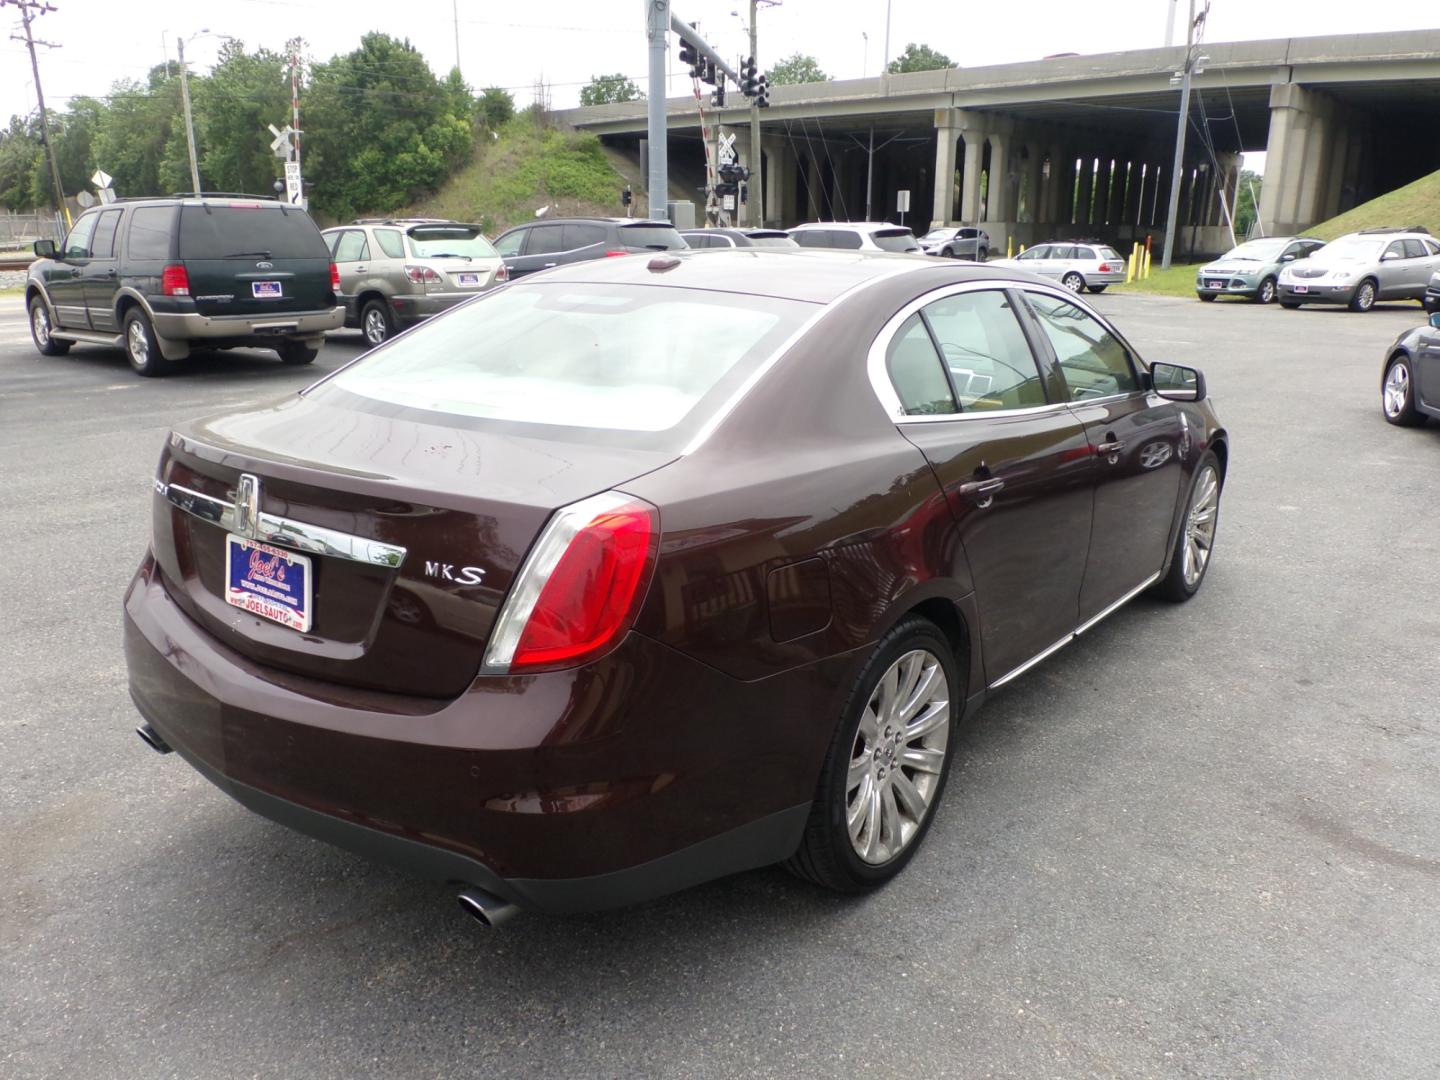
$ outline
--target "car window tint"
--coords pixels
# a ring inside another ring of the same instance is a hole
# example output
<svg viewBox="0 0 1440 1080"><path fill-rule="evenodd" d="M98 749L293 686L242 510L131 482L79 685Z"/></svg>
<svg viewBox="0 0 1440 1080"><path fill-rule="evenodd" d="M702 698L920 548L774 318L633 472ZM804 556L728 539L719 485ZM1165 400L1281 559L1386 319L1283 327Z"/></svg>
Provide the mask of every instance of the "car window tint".
<svg viewBox="0 0 1440 1080"><path fill-rule="evenodd" d="M92 256L96 258L109 258L114 256L114 240L122 213L121 209L103 212L100 216L90 245Z"/></svg>
<svg viewBox="0 0 1440 1080"><path fill-rule="evenodd" d="M887 366L893 386L907 415L929 415L955 413L956 404L939 355L921 317L916 314L909 317L892 339L887 349Z"/></svg>
<svg viewBox="0 0 1440 1080"><path fill-rule="evenodd" d="M1070 389L1072 401L1133 392L1140 388L1125 346L1095 319L1074 304L1047 294L1027 292L1026 295L1043 331L1053 348Z"/></svg>
<svg viewBox="0 0 1440 1080"><path fill-rule="evenodd" d="M127 255L133 260L156 260L169 258L171 249L171 227L176 212L173 207L140 207L130 213Z"/></svg>
<svg viewBox="0 0 1440 1080"><path fill-rule="evenodd" d="M96 225L98 214L88 214L81 217L72 228L66 239L63 250L66 258L81 258L88 257L90 249L90 240Z"/></svg>
<svg viewBox="0 0 1440 1080"><path fill-rule="evenodd" d="M525 251L525 255L540 255L558 252L563 250L563 227L559 225L543 225L531 228L529 238Z"/></svg>
<svg viewBox="0 0 1440 1080"><path fill-rule="evenodd" d="M360 230L346 230L341 236L335 250L334 261L338 263L346 263L363 261L369 258L369 249L365 234Z"/></svg>
<svg viewBox="0 0 1440 1080"><path fill-rule="evenodd" d="M374 235L378 245L385 257L397 259L404 258L404 249L403 236L398 230L384 229L375 229Z"/></svg>
<svg viewBox="0 0 1440 1080"><path fill-rule="evenodd" d="M1024 408L1045 405L1047 401L1038 367L1007 293L997 289L955 294L926 306L923 310L948 369L962 412Z"/></svg>
<svg viewBox="0 0 1440 1080"><path fill-rule="evenodd" d="M573 250L604 243L606 235L604 226L592 223L570 223L563 226L562 242L564 246L562 250Z"/></svg>
<svg viewBox="0 0 1440 1080"><path fill-rule="evenodd" d="M1440 254L1440 244L1433 240L1422 240L1426 250L1426 254L1432 256Z"/></svg>
<svg viewBox="0 0 1440 1080"><path fill-rule="evenodd" d="M1073 249L1073 252L1070 257L1075 260L1090 261L1096 261L1098 257L1094 248L1078 246Z"/></svg>
<svg viewBox="0 0 1440 1080"><path fill-rule="evenodd" d="M1074 247L1067 245L1055 245L1050 248L1048 253L1045 258L1056 260L1066 260L1073 259Z"/></svg>
<svg viewBox="0 0 1440 1080"><path fill-rule="evenodd" d="M890 230L879 230L871 234L871 240L875 245L883 250L893 252L913 252L919 250L918 244L913 235L908 229L894 229ZM859 247L858 241L854 246Z"/></svg>
<svg viewBox="0 0 1440 1080"><path fill-rule="evenodd" d="M862 247L863 241L859 233L839 230L827 231L829 241L827 246L839 249L852 250L857 250Z"/></svg>
<svg viewBox="0 0 1440 1080"><path fill-rule="evenodd" d="M503 235L496 240L494 246L498 254L507 257L513 257L519 255L527 230L523 229L518 229Z"/></svg>
<svg viewBox="0 0 1440 1080"><path fill-rule="evenodd" d="M688 247L687 242L673 226L648 224L622 225L617 229L617 236L621 245L629 249L663 250L682 250Z"/></svg>
<svg viewBox="0 0 1440 1080"><path fill-rule="evenodd" d="M221 205L182 205L179 221L179 257L208 259L250 256L265 251L264 259L312 259L329 261L329 253L317 227L305 212L270 203L236 203Z"/></svg>
<svg viewBox="0 0 1440 1080"><path fill-rule="evenodd" d="M1420 258L1424 257L1426 253L1423 244L1417 239L1405 239L1405 258Z"/></svg>

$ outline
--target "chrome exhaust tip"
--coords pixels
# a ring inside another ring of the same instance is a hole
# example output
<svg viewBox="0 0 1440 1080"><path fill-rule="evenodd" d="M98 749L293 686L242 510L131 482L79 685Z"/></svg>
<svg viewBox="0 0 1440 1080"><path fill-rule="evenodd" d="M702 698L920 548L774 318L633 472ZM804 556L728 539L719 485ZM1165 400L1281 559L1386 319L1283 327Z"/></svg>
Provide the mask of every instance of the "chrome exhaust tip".
<svg viewBox="0 0 1440 1080"><path fill-rule="evenodd" d="M135 730L137 735L153 750L163 755L174 751L147 721L138 726Z"/></svg>
<svg viewBox="0 0 1440 1080"><path fill-rule="evenodd" d="M467 887L458 893L457 900L463 910L483 925L489 928L497 927L516 913L518 909L515 905L476 887Z"/></svg>

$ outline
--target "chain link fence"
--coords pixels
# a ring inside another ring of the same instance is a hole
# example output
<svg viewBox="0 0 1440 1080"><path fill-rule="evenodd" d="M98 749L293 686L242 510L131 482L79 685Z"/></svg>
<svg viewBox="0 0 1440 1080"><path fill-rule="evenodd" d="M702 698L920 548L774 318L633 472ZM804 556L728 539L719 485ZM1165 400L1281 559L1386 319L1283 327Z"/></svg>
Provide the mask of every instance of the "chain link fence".
<svg viewBox="0 0 1440 1080"><path fill-rule="evenodd" d="M66 231L63 218L52 212L21 213L12 211L0 212L0 248L27 247L37 239L51 239L58 244L63 238Z"/></svg>

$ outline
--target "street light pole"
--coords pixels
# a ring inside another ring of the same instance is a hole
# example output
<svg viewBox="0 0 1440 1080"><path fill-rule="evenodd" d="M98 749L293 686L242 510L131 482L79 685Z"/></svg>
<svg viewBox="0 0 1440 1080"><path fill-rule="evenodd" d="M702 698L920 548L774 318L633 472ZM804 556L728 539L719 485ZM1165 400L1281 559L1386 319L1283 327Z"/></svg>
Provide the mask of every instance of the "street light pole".
<svg viewBox="0 0 1440 1080"><path fill-rule="evenodd" d="M198 195L201 191L193 126L192 110L188 84L187 65L185 58L184 49L186 39L182 36L177 36L177 45L182 91L185 125L193 193Z"/></svg>
<svg viewBox="0 0 1440 1080"><path fill-rule="evenodd" d="M645 0L649 59L649 92L647 102L648 174L647 197L651 219L665 219L668 215L668 183L666 97L666 73L668 32L670 27L670 0Z"/></svg>
<svg viewBox="0 0 1440 1080"><path fill-rule="evenodd" d="M1170 194L1162 258L1162 269L1169 269L1172 261L1175 236L1178 225L1178 203L1181 185L1185 143L1187 131L1192 72L1195 64L1195 54L1194 41L1196 26L1195 0L1189 0L1189 14L1185 57L1181 73L1181 96L1174 155L1170 180Z"/></svg>

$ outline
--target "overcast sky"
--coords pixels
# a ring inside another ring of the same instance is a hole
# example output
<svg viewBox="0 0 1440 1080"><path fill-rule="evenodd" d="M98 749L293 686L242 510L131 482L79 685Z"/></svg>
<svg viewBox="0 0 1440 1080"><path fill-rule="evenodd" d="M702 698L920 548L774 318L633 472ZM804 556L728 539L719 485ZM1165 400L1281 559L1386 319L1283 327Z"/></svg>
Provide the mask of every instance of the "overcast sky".
<svg viewBox="0 0 1440 1080"><path fill-rule="evenodd" d="M64 47L40 50L41 77L50 107L62 107L73 95L103 95L117 78L143 79L149 67L163 60L162 33L173 59L176 36L205 29L282 51L286 39L299 33L316 59L353 49L362 33L373 28L411 41L442 75L456 62L456 33L451 11L458 13L459 59L466 80L474 86L505 85L523 105L540 75L549 83L554 107L576 105L579 89L593 74L621 72L642 83L647 68L643 0L465 0L400 3L388 0L50 0L59 9L35 20L35 35ZM909 41L928 43L965 67L1033 59L1055 52L1091 53L1160 46L1165 42L1167 0L892 0L891 56ZM832 77L851 78L880 71L886 36L886 0L788 0L760 9L761 66L798 51L813 54ZM1440 25L1438 0L1387 0L1382 5L1339 0L1261 3L1250 0L1213 0L1206 41L1420 29ZM0 7L0 119L35 109L35 94L25 47L8 39L20 26L15 7ZM726 55L741 55L749 0L674 0L673 8ZM190 58L201 70L214 61L218 40L202 37L186 48ZM689 84L674 76L670 94L689 93ZM1186 0L1180 0L1177 33L1183 40ZM672 47L671 68L680 68Z"/></svg>

